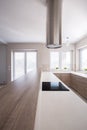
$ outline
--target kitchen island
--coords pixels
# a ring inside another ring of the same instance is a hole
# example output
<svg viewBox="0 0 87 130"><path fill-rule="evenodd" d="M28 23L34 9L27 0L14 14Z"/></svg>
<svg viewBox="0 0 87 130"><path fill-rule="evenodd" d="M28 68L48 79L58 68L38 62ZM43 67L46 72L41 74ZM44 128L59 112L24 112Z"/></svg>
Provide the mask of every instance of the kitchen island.
<svg viewBox="0 0 87 130"><path fill-rule="evenodd" d="M71 91L42 91L42 82L47 82L51 81L56 82L61 81L58 78L51 73L49 72L42 72L40 86L39 94L38 98L38 102L36 115L35 122L34 130L87 130L87 103L86 103L78 96L69 88L65 85L65 87L69 89Z"/></svg>

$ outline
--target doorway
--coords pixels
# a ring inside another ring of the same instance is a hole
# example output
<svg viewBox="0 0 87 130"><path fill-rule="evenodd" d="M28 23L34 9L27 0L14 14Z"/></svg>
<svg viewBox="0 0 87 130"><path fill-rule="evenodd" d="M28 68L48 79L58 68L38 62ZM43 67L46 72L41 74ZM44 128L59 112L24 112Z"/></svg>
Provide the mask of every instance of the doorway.
<svg viewBox="0 0 87 130"><path fill-rule="evenodd" d="M37 51L13 51L12 56L12 64L10 65L12 65L11 80L12 81L26 74L30 71L35 70L37 67Z"/></svg>

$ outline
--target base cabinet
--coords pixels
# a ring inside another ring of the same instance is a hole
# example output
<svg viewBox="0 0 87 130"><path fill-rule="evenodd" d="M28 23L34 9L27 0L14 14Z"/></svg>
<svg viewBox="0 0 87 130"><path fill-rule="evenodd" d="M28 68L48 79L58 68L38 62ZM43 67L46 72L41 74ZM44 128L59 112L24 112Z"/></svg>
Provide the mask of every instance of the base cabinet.
<svg viewBox="0 0 87 130"><path fill-rule="evenodd" d="M77 75L71 74L71 85L69 85L79 93L79 94L87 99L87 78L83 77Z"/></svg>
<svg viewBox="0 0 87 130"><path fill-rule="evenodd" d="M75 90L76 91L82 96L87 99L87 78L77 75L70 73L55 73L55 75L69 87Z"/></svg>
<svg viewBox="0 0 87 130"><path fill-rule="evenodd" d="M70 73L55 73L56 76L68 86L70 86Z"/></svg>

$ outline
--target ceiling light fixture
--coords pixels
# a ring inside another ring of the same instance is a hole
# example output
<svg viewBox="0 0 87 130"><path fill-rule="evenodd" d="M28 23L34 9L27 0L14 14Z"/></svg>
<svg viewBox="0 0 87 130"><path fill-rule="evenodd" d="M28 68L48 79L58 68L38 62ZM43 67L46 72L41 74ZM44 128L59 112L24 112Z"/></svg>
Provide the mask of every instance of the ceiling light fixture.
<svg viewBox="0 0 87 130"><path fill-rule="evenodd" d="M51 48L55 49L53 48L58 48L62 47L62 40L61 36L62 38L61 33L61 20L62 6L62 0L47 0L47 37L46 44L47 48L53 49Z"/></svg>

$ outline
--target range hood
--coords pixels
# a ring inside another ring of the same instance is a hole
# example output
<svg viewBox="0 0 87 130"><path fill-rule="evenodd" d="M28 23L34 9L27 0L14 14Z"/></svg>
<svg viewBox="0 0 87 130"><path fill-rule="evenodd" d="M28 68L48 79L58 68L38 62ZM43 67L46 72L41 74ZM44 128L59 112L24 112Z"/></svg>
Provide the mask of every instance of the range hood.
<svg viewBox="0 0 87 130"><path fill-rule="evenodd" d="M46 42L46 47L52 49L53 47L53 49L62 47L62 41L61 36L62 38L61 33L61 21L62 7L62 0L47 0L47 31L46 29L47 32L46 39L47 37Z"/></svg>

